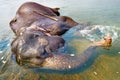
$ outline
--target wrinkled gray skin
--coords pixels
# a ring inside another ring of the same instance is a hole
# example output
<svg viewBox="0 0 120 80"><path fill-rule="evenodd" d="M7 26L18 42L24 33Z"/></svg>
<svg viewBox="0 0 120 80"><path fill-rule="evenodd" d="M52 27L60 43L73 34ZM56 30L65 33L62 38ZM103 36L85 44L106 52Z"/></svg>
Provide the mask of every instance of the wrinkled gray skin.
<svg viewBox="0 0 120 80"><path fill-rule="evenodd" d="M31 30L32 31L24 31L23 35L21 35L14 40L11 45L12 47L12 51L16 57L16 62L17 60L18 64L23 65L27 65L35 67L37 66L48 69L60 70L76 68L76 67L83 66L91 57L93 55L96 48L95 46L88 47L84 52L79 55L72 56L68 54L63 54L63 53L61 54L57 53L59 54L54 54L51 56L49 56L49 53L54 53L54 51L58 49L63 46L64 46L64 42L65 42L61 37L57 36L48 36L43 33Z"/></svg>
<svg viewBox="0 0 120 80"><path fill-rule="evenodd" d="M60 47L64 46L65 41L58 35L62 35L72 27L77 26L75 25L79 24L72 19L66 16L59 16L58 8L53 9L53 8L46 7L36 3L30 2L26 2L28 3L24 3L18 10L14 19L10 21L10 26L13 31L16 35L16 37L13 41L11 45L11 49L14 56L15 54L16 61L21 65L28 65L36 67L41 67L47 69L60 70L76 68L77 67L82 66L90 59L92 55L94 50L97 47L90 47L83 52L83 54L73 56L66 54L58 54L60 53L55 54ZM38 27L43 29L43 31L40 31L36 29L27 29L32 25L34 25ZM45 31L51 35L52 36L47 35Z"/></svg>
<svg viewBox="0 0 120 80"><path fill-rule="evenodd" d="M19 29L22 27L28 27L33 24L39 27L43 28L49 32L50 32L51 35L61 35L63 34L72 27L77 25L78 23L74 21L74 20L69 17L65 16L59 16L60 13L58 12L59 8L50 8L33 2L26 2L28 3L24 3L23 6L22 4L18 10L14 19L10 21L10 26L13 31L16 35L19 34Z"/></svg>
<svg viewBox="0 0 120 80"><path fill-rule="evenodd" d="M32 30L28 30L24 29L23 31L22 29L22 34L15 38L12 43L11 45L12 47L11 49L14 55L16 55L17 59L18 57L17 61L18 60L20 59L18 58L23 58L19 60L22 60L22 59L26 61L26 60L28 61L32 60L31 61L39 60L38 61L37 65L38 64L44 63L41 61L48 57L52 56L52 54L50 54L56 52L59 48L64 46L65 40L58 36L48 36L45 34L39 31Z"/></svg>

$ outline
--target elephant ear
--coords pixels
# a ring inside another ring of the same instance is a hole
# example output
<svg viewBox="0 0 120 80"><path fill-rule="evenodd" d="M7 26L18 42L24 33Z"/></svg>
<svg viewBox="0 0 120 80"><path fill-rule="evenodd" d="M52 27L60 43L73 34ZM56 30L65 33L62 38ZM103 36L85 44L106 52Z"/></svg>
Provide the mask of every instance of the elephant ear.
<svg viewBox="0 0 120 80"><path fill-rule="evenodd" d="M71 28L78 25L78 23L71 18L67 16L61 16L60 15L59 20L63 22L68 26L66 27Z"/></svg>
<svg viewBox="0 0 120 80"><path fill-rule="evenodd" d="M12 53L13 54L17 55L17 51L18 43L18 41L19 43L18 38L16 38L12 41L11 45L11 49Z"/></svg>
<svg viewBox="0 0 120 80"><path fill-rule="evenodd" d="M59 8L51 8L52 11L58 16L60 16L59 10L61 9Z"/></svg>

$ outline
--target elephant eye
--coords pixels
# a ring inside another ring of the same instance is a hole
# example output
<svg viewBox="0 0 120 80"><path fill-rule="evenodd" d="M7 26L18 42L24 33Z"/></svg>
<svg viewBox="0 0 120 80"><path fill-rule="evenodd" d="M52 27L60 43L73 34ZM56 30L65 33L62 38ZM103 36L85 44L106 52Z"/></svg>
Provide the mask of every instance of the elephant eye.
<svg viewBox="0 0 120 80"><path fill-rule="evenodd" d="M18 20L15 18L11 21L16 22Z"/></svg>
<svg viewBox="0 0 120 80"><path fill-rule="evenodd" d="M34 38L40 37L39 36L39 35L34 34Z"/></svg>

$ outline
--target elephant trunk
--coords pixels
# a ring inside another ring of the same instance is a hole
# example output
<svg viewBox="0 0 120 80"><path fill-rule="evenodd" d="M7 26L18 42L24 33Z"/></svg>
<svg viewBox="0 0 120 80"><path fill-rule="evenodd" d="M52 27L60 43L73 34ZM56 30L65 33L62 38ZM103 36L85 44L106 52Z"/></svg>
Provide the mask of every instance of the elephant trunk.
<svg viewBox="0 0 120 80"><path fill-rule="evenodd" d="M68 70L76 68L81 67L87 64L87 60L88 62L92 57L93 59L93 56L97 53L95 51L97 47L95 46L91 46L89 47L82 53L74 55L66 54L53 54L53 56L49 57L44 59L42 63L41 64L41 60L35 58L30 60L29 59L27 63L27 61L22 61L22 64L23 62L26 66L26 62L29 66L33 65L32 66L38 67L37 66L42 68L45 69L60 70ZM28 64L29 61L30 64Z"/></svg>
<svg viewBox="0 0 120 80"><path fill-rule="evenodd" d="M52 57L46 58L45 62L43 63L43 67L49 69L54 69L58 70L71 69L79 67L85 65L88 60L89 62L89 59L91 59L95 52L96 46L93 46L89 47L82 53L78 55L72 56L73 55L63 54L58 54L60 55L56 54Z"/></svg>

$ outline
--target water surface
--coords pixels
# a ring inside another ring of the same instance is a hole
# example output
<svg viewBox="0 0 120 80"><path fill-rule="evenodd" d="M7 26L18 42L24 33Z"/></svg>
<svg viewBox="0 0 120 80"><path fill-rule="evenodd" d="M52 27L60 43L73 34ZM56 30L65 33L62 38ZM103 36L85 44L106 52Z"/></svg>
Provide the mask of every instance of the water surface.
<svg viewBox="0 0 120 80"><path fill-rule="evenodd" d="M120 63L119 65L120 59L120 31L120 4L119 6L120 0L14 0L16 1L10 0L0 0L0 11L1 15L0 22L0 69L0 80L120 80ZM98 49L98 54L94 61L91 65L88 65L88 68L80 72L72 74L71 73L67 74L54 73L44 73L40 71L39 72L35 72L34 70L27 68L23 68L23 67L16 64L16 62L11 60L10 44L13 39L14 35L9 26L9 24L10 20L14 17L16 12L20 5L27 1L33 1L51 7L60 7L60 9L61 15L65 15L71 17L75 20L80 23L89 23L85 29L81 30L79 29L80 25L75 28L70 29L66 34L62 36L66 41L66 45L68 45L63 48L64 52L69 53L78 54L85 50L90 43L100 40L103 37L108 34L108 33L112 35L113 41L112 47L108 50L101 48Z"/></svg>

